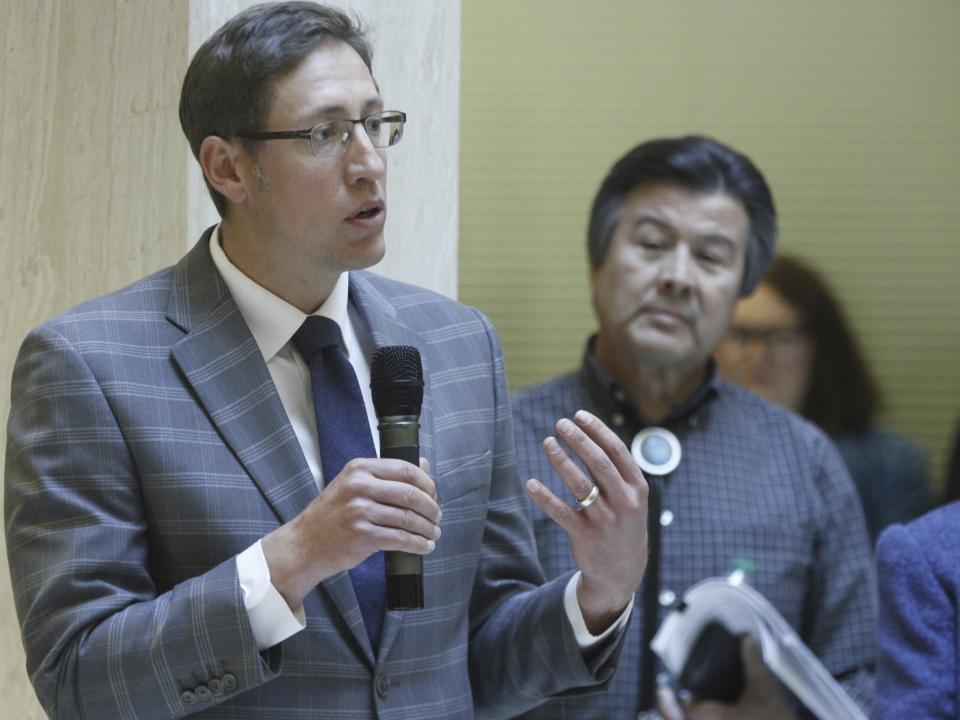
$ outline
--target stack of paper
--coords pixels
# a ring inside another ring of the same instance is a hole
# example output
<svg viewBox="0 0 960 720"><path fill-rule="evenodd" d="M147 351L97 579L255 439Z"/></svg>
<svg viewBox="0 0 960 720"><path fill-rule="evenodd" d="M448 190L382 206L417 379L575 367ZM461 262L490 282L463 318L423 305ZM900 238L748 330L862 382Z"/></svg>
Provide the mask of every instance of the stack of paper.
<svg viewBox="0 0 960 720"><path fill-rule="evenodd" d="M867 720L864 714L839 685L774 607L758 592L746 583L742 572L737 571L728 578L710 578L697 583L684 594L683 601L667 615L650 645L674 677L679 677L692 647L704 626L712 621L722 624L734 635L751 634L758 642L765 664L804 705L821 720Z"/></svg>

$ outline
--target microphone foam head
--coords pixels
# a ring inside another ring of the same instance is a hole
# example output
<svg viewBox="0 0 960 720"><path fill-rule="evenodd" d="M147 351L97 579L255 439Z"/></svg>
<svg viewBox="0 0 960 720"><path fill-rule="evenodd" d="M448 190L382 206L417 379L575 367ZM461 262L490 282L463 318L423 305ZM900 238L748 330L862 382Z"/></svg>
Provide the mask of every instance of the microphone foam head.
<svg viewBox="0 0 960 720"><path fill-rule="evenodd" d="M421 358L417 347L398 345L378 347L372 355L370 368L372 400L378 417L397 415L419 415L423 398L423 378Z"/></svg>

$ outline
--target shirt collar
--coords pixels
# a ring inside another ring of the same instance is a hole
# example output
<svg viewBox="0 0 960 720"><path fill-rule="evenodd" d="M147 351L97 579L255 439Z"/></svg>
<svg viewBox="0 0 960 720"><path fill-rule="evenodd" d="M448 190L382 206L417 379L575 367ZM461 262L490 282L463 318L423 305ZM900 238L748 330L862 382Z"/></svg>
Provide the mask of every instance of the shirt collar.
<svg viewBox="0 0 960 720"><path fill-rule="evenodd" d="M591 399L601 411L604 416L609 418L615 413L620 413L631 420L630 425L641 428L647 427L652 424L643 417L635 404L612 376L605 372L596 361L594 350L597 335L592 335L587 342L580 371L581 381ZM716 397L722 385L715 363L711 357L708 363L706 378L687 400L665 418L659 425L668 426L684 423L697 414L700 408Z"/></svg>
<svg viewBox="0 0 960 720"><path fill-rule="evenodd" d="M280 352L303 323L308 315L257 283L246 275L229 260L220 246L219 224L210 235L210 252L215 266L222 277L248 327L267 363ZM350 346L347 335L354 333L347 312L349 288L348 272L344 272L340 276L333 290L323 304L312 314L330 318L337 322L344 336L346 348Z"/></svg>

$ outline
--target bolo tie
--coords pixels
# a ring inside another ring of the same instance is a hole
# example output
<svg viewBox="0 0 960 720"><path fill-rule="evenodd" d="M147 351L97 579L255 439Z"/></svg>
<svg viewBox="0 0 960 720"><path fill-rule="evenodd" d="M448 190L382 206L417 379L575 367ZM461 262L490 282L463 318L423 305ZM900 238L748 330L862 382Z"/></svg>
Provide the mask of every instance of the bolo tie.
<svg viewBox="0 0 960 720"><path fill-rule="evenodd" d="M651 646L658 625L662 551L661 534L662 489L669 476L679 465L681 458L681 445L675 434L663 427L648 427L635 435L631 444L631 453L643 472L648 484L648 561L645 575L642 601L644 618L640 683L640 711L654 710L656 702L656 675L657 657Z"/></svg>

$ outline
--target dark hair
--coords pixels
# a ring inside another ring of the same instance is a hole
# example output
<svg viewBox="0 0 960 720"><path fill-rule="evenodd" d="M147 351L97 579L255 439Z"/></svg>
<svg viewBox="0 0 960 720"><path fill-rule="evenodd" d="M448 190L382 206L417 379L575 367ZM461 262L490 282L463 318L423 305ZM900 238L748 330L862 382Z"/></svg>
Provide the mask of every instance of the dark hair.
<svg viewBox="0 0 960 720"><path fill-rule="evenodd" d="M947 465L945 487L945 502L951 502L960 500L960 419L958 419L950 453L947 461Z"/></svg>
<svg viewBox="0 0 960 720"><path fill-rule="evenodd" d="M273 103L276 82L294 69L310 52L332 40L339 40L348 44L357 52L372 74L372 51L360 23L339 10L309 2L283 2L256 5L235 16L218 29L195 53L184 78L179 109L180 122L195 157L199 157L199 150L204 138L214 135L230 139L240 132L259 131ZM208 184L208 190L221 216L225 215L227 200Z"/></svg>
<svg viewBox="0 0 960 720"><path fill-rule="evenodd" d="M800 411L802 415L819 426L828 434L834 436L865 431L872 423L881 405L880 393L862 351L842 309L825 281L810 267L795 257L781 255L773 263L763 281L802 315L805 331L812 340L814 346L809 388Z"/></svg>
<svg viewBox="0 0 960 720"><path fill-rule="evenodd" d="M589 261L597 269L606 257L613 234L619 222L626 196L638 186L656 182L671 182L698 192L723 192L735 198L743 205L750 222L750 236L747 248L741 295L747 295L754 289L774 256L777 236L777 221L774 200L764 176L748 157L712 139L700 136L655 139L638 145L615 163L601 185L592 205L587 238Z"/></svg>

